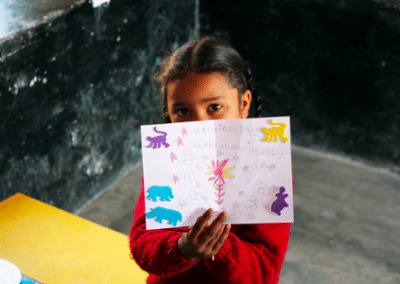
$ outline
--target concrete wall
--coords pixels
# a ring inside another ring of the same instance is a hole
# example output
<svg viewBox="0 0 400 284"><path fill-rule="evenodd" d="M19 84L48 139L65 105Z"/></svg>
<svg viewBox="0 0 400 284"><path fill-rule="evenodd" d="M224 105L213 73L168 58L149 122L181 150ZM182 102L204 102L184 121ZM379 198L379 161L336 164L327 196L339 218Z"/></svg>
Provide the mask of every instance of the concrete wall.
<svg viewBox="0 0 400 284"><path fill-rule="evenodd" d="M282 0L231 1L228 5L216 1L202 0L200 5L202 34L216 34L228 39L252 67L257 88L263 93L264 109L264 116L290 115L292 122L293 143L348 156L400 172L400 13L398 0L302 0L298 1Z"/></svg>
<svg viewBox="0 0 400 284"><path fill-rule="evenodd" d="M161 62L160 47L171 51L195 36L198 28L196 4L200 0L161 0L155 1L113 0L107 5L94 9L89 1L82 0L72 8L58 11L28 30L24 30L0 41L0 200L20 192L69 211L75 211L90 199L140 162L140 144L139 125L160 122L160 100L156 84L151 79ZM367 1L326 0L232 1L227 5L217 1L202 0L200 4L201 34L216 34L229 40L252 66L257 88L262 92L264 101L264 116L290 115L292 120L292 135L294 143L353 157L400 172L400 98L400 11L392 6L395 0Z"/></svg>
<svg viewBox="0 0 400 284"><path fill-rule="evenodd" d="M172 50L194 37L196 33L195 15L197 1L179 0L154 0L150 1L116 0L94 9L90 1L84 1L70 9L62 11L33 27L1 40L0 51L0 201L18 192L23 193L68 211L74 211L141 161L139 125L160 122L160 99L157 85L151 79L161 62L160 49Z"/></svg>

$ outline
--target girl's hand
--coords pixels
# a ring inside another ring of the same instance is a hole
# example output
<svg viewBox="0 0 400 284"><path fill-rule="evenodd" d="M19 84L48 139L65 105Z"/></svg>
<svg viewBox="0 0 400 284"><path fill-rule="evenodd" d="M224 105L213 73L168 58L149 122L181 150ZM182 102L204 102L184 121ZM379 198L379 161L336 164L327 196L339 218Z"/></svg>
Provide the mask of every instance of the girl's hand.
<svg viewBox="0 0 400 284"><path fill-rule="evenodd" d="M228 235L231 227L230 224L223 225L227 218L227 213L225 212L220 213L210 226L206 225L214 213L212 209L208 209L202 216L198 218L196 222L190 231L182 234L177 243L179 252L188 260L193 261L200 257L207 258L212 257L219 251Z"/></svg>

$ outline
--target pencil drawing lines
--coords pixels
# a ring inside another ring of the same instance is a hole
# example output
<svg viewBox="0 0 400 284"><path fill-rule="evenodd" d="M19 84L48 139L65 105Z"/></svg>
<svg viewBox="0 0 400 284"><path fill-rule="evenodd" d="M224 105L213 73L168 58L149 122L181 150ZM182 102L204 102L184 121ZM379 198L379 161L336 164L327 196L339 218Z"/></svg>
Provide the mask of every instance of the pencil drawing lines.
<svg viewBox="0 0 400 284"><path fill-rule="evenodd" d="M256 197L253 194L247 202L246 200L245 206L247 209L256 210L257 208L258 201Z"/></svg>
<svg viewBox="0 0 400 284"><path fill-rule="evenodd" d="M208 197L197 192L193 190L192 189L189 193L188 201L189 199L191 203L198 204L196 205L203 203L201 202L208 199Z"/></svg>
<svg viewBox="0 0 400 284"><path fill-rule="evenodd" d="M232 203L232 211L231 209L228 213L228 218L226 222L229 223L236 223L240 217L242 212L236 209L240 206L239 205L236 201L233 205Z"/></svg>
<svg viewBox="0 0 400 284"><path fill-rule="evenodd" d="M183 150L183 152L178 155L178 162L181 163L185 164L187 166L193 165L195 157L192 153L188 148L187 148Z"/></svg>
<svg viewBox="0 0 400 284"><path fill-rule="evenodd" d="M246 177L249 172L249 166L245 165L246 166L242 167L244 177L245 175Z"/></svg>
<svg viewBox="0 0 400 284"><path fill-rule="evenodd" d="M251 212L247 215L247 219L252 219L250 220L257 218L255 217L253 212Z"/></svg>
<svg viewBox="0 0 400 284"><path fill-rule="evenodd" d="M178 176L179 180L178 182L178 186L186 187L190 187L195 183L195 179L196 180L194 175L190 175L188 172L184 172L184 173Z"/></svg>
<svg viewBox="0 0 400 284"><path fill-rule="evenodd" d="M182 199L179 199L178 205L182 207L184 206L187 207L188 206L188 202Z"/></svg>
<svg viewBox="0 0 400 284"><path fill-rule="evenodd" d="M256 166L260 171L268 170L272 172L276 167L276 164L273 164L267 165L267 163L263 162L258 162Z"/></svg>
<svg viewBox="0 0 400 284"><path fill-rule="evenodd" d="M197 208L193 213L189 215L188 219L184 222L183 226L193 225L197 219L199 217L203 214L205 210L202 208Z"/></svg>
<svg viewBox="0 0 400 284"><path fill-rule="evenodd" d="M257 180L256 183L257 184L253 186L253 192L261 194L265 194L264 193L266 190L266 184L261 180Z"/></svg>
<svg viewBox="0 0 400 284"><path fill-rule="evenodd" d="M236 154L235 155L232 159L234 159L236 161L240 161L240 157Z"/></svg>

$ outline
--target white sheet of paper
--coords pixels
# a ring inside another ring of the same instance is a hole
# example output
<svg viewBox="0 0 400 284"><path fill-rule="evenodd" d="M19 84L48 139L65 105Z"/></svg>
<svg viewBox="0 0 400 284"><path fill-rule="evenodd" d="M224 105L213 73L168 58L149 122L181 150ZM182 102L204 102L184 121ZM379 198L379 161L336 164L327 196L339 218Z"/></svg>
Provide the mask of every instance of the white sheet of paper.
<svg viewBox="0 0 400 284"><path fill-rule="evenodd" d="M208 208L212 208L215 212L211 222L223 211L228 212L228 219L226 223L235 224L266 223L282 223L293 222L293 202L291 152L290 117L261 118L222 120L216 120L150 125L141 125L143 167L145 190L146 228L151 229L191 226Z"/></svg>

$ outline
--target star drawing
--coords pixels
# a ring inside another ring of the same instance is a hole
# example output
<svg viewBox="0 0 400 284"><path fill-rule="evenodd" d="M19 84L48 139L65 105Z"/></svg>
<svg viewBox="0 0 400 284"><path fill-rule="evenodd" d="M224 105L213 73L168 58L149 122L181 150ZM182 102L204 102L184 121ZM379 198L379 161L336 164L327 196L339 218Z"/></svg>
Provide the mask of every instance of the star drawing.
<svg viewBox="0 0 400 284"><path fill-rule="evenodd" d="M173 180L176 185L177 181L179 181L179 180L178 176L174 174L173 179Z"/></svg>
<svg viewBox="0 0 400 284"><path fill-rule="evenodd" d="M177 140L176 141L178 142L178 146L179 148L181 144L183 147L184 143L183 145L183 141L179 136Z"/></svg>

